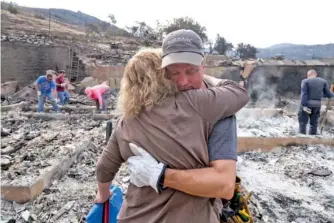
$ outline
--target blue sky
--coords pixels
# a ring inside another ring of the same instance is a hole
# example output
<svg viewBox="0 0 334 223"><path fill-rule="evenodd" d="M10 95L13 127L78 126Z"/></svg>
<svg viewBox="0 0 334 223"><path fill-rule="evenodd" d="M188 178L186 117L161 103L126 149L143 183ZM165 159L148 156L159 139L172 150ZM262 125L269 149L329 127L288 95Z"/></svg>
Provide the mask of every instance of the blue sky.
<svg viewBox="0 0 334 223"><path fill-rule="evenodd" d="M155 26L157 20L164 21L183 16L189 16L196 20L202 25L206 26L209 39L214 41L217 32L235 45L240 42L248 43L258 47L267 47L279 43L314 44L319 44L334 43L334 15L333 11L334 5L334 1L330 0L303 0L282 0L278 1L266 0L232 0L228 1L224 0L209 0L201 1L187 0L168 0L164 1L152 0L67 0L12 0L20 5L31 7L50 8L60 8L83 12L103 20L108 21L108 14L114 14L118 23L116 25L122 28L126 25L130 25L137 21L144 21L151 26Z"/></svg>

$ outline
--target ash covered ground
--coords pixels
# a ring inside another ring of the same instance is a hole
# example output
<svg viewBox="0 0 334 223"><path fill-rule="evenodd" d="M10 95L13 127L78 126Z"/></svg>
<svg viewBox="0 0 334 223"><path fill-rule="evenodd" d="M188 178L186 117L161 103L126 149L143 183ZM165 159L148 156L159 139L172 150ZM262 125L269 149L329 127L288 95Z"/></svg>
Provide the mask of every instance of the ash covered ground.
<svg viewBox="0 0 334 223"><path fill-rule="evenodd" d="M2 162L1 183L13 185L29 185L40 175L62 160L67 155L73 152L84 139L91 136L93 140L93 146L84 151L63 177L54 181L34 200L25 204L19 204L1 199L1 222L26 222L21 216L29 212L30 218L29 222L85 222L85 217L90 209L96 193L95 168L97 160L106 144L105 137L106 120L100 121L93 120L89 117L69 121L53 120L28 119L20 114L21 110L17 110L2 114L1 127L9 131L10 135L2 137L1 144L1 151L7 151L13 148L20 148L16 152L0 156L6 162ZM253 199L257 205L256 222L330 222L334 221L332 214L334 210L334 185L333 181L334 163L334 148L318 145L316 146L301 146L278 148L269 153L249 152L240 154L238 165L238 175L242 177L244 187L249 191L254 191ZM263 137L298 136L298 123L295 116L278 116L271 118L252 118L238 117L238 136L258 136ZM123 165L114 181L115 184L120 185L125 193L129 182L126 165ZM321 137L333 137L334 127L327 127ZM316 171L329 174L329 176L318 176L310 173ZM78 113L84 113L78 104ZM68 209L63 211L64 206Z"/></svg>
<svg viewBox="0 0 334 223"><path fill-rule="evenodd" d="M262 215L262 220L257 222L293 222L300 223L304 222L325 223L334 221L333 213L334 209L334 148L328 146L316 145L314 146L307 146L278 148L274 151L269 153L253 152L248 152L240 154L237 171L242 180L246 189L254 192L253 196L260 205L260 211ZM329 174L329 176L317 176Z"/></svg>

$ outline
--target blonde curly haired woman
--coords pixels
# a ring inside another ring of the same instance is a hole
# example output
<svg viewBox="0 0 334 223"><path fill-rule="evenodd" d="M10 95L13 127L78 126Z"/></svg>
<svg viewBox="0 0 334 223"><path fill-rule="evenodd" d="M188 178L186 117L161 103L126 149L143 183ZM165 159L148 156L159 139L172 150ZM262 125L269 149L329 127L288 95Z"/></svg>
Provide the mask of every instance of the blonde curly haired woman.
<svg viewBox="0 0 334 223"><path fill-rule="evenodd" d="M103 202L110 197L109 187L120 167L130 157L134 155L129 146L130 141L146 149L154 158L174 169L188 169L209 167L209 157L207 147L208 138L214 124L219 120L235 113L243 107L249 100L247 92L236 83L229 81L229 84L214 88L183 91L178 92L177 88L168 78L161 67L162 57L159 50L151 49L146 49L138 52L129 62L126 66L119 94L118 107L123 115L118 122L112 135L97 164L97 170L98 192L96 202ZM118 217L119 222L151 223L156 222L217 222L218 218L210 198L193 196L179 191L167 188L163 192L158 193L150 187L138 187L130 183L125 199ZM234 101L236 97L240 98Z"/></svg>

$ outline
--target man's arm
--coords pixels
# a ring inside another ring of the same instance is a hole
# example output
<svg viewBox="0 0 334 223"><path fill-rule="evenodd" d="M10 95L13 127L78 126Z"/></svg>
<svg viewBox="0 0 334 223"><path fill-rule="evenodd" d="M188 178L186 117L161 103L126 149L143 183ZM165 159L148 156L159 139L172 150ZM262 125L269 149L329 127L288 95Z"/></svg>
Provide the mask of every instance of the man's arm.
<svg viewBox="0 0 334 223"><path fill-rule="evenodd" d="M326 81L326 84L325 84L323 92L324 92L324 96L328 98L334 97L334 95L330 90L328 83Z"/></svg>
<svg viewBox="0 0 334 223"><path fill-rule="evenodd" d="M220 119L228 117L236 113L246 105L250 99L249 95L245 89L238 84L232 81L228 80L220 80L219 85L208 89L199 89L188 91L183 92L184 97L185 96L192 107L202 118L211 123L217 123Z"/></svg>
<svg viewBox="0 0 334 223"><path fill-rule="evenodd" d="M56 84L55 81L52 80L50 85L51 89L51 90L53 93L54 98L57 98Z"/></svg>
<svg viewBox="0 0 334 223"><path fill-rule="evenodd" d="M209 149L210 167L201 169L183 170L177 170L167 169L165 175L164 186L172 188L192 195L204 197L218 197L226 199L231 199L232 195L233 197L236 175L237 145L237 141L236 120L234 115L218 122L214 127L209 139L208 148Z"/></svg>
<svg viewBox="0 0 334 223"><path fill-rule="evenodd" d="M38 97L41 93L39 85L41 81L40 82L41 78L40 76L35 82L35 84L34 82L37 93Z"/></svg>
<svg viewBox="0 0 334 223"><path fill-rule="evenodd" d="M231 199L233 195L234 186L235 178L235 168L236 162L234 160L230 160L222 161L220 160L211 162L212 167L207 168L186 170L181 170L167 169L165 174L164 187L168 187L193 195L203 197L217 197L227 199ZM234 173L234 182L232 183L225 181L222 177L231 175L229 174Z"/></svg>
<svg viewBox="0 0 334 223"><path fill-rule="evenodd" d="M35 86L37 91L40 91L40 87L39 86L41 83L41 77L37 78L37 80L35 82Z"/></svg>
<svg viewBox="0 0 334 223"><path fill-rule="evenodd" d="M62 83L58 77L55 81L56 85L56 86L61 87L62 85Z"/></svg>
<svg viewBox="0 0 334 223"><path fill-rule="evenodd" d="M301 84L301 104L302 106L306 106L307 105L308 95L308 89L307 84L305 80L303 80Z"/></svg>
<svg viewBox="0 0 334 223"><path fill-rule="evenodd" d="M98 183L98 194L97 199L96 199L98 203L102 203L108 199L110 195L109 188L114 177L118 171L121 165L124 161L120 153L120 151L118 143L116 136L116 131L114 130L108 142L107 147L103 150L102 154L97 163L96 172L97 179Z"/></svg>

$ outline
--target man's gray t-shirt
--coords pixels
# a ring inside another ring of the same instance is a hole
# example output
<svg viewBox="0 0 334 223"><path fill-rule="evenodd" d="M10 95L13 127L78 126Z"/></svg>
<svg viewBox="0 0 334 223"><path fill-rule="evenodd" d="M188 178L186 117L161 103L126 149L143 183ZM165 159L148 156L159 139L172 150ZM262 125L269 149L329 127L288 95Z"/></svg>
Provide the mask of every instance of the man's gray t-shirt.
<svg viewBox="0 0 334 223"><path fill-rule="evenodd" d="M209 153L209 161L222 160L237 160L237 137L236 116L230 116L217 122L214 127L209 137L208 147Z"/></svg>

